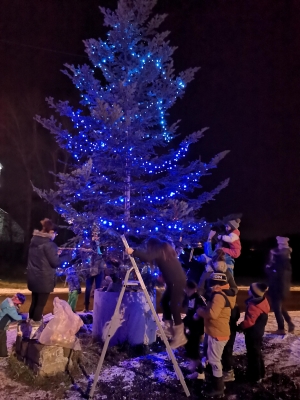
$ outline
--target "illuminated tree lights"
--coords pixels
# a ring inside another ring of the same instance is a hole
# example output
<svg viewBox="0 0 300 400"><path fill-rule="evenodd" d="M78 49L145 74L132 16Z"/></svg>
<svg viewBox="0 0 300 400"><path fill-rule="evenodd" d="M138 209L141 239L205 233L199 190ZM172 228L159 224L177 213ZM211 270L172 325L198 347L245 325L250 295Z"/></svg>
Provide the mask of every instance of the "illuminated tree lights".
<svg viewBox="0 0 300 400"><path fill-rule="evenodd" d="M68 172L57 174L57 190L44 191L36 189L40 196L52 204L57 212L62 215L79 238L91 237L95 231L103 242L110 232L126 232L132 235L167 234L176 238L184 237L193 240L201 235L205 221L197 219L195 214L204 202L211 200L228 184L226 180L211 192L199 194L201 176L206 175L228 152L223 151L206 164L199 159L191 162L186 158L190 146L201 138L206 128L188 135L175 149L174 140L177 136L178 121L172 125L167 124L168 111L175 101L183 95L187 85L194 77L198 68L191 68L175 76L172 56L175 48L170 46L167 40L168 32L157 32L166 15L150 15L157 0L120 0L115 11L99 8L104 16L104 23L109 29L106 40L89 39L84 42L91 64L79 66L67 65L64 73L70 78L81 93L80 110L73 107L66 101L55 102L51 97L46 100L59 115L70 119L72 128L67 130L53 117L45 119L38 116L37 120L55 136L58 144L73 156Z"/></svg>

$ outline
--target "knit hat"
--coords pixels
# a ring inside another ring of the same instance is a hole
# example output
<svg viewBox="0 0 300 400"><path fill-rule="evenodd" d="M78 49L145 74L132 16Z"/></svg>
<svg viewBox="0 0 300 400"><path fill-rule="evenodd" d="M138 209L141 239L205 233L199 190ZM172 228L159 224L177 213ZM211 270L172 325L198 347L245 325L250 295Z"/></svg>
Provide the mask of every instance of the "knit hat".
<svg viewBox="0 0 300 400"><path fill-rule="evenodd" d="M265 292L267 291L268 287L266 284L262 283L252 283L250 286L250 290L254 297L260 297L264 296Z"/></svg>
<svg viewBox="0 0 300 400"><path fill-rule="evenodd" d="M227 269L227 265L225 261L214 261L216 262L212 262L213 269L216 273L217 272L225 273Z"/></svg>
<svg viewBox="0 0 300 400"><path fill-rule="evenodd" d="M227 268L227 266L225 260L225 254L223 250L221 249L217 249L211 260L213 268L215 272L226 272Z"/></svg>
<svg viewBox="0 0 300 400"><path fill-rule="evenodd" d="M277 236L276 238L278 245L281 245L282 247L289 248L289 238L285 237L283 237Z"/></svg>
<svg viewBox="0 0 300 400"><path fill-rule="evenodd" d="M222 273L215 272L210 275L209 282L208 282L210 287L217 286L215 285L223 286L227 284L228 283L226 274Z"/></svg>
<svg viewBox="0 0 300 400"><path fill-rule="evenodd" d="M239 218L236 219L228 221L227 225L228 224L232 229L238 229L241 221Z"/></svg>
<svg viewBox="0 0 300 400"><path fill-rule="evenodd" d="M18 300L19 304L24 304L25 300L26 299L24 294L20 293L16 293L15 296Z"/></svg>

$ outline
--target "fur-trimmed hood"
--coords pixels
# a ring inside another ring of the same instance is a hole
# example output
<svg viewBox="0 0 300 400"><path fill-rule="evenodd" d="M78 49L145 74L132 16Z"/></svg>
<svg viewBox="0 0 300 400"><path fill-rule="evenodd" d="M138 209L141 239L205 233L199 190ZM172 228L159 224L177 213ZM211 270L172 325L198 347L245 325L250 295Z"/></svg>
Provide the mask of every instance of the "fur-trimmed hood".
<svg viewBox="0 0 300 400"><path fill-rule="evenodd" d="M53 234L52 233L48 233L37 230L34 230L33 232L33 236L36 236L46 238L52 239Z"/></svg>

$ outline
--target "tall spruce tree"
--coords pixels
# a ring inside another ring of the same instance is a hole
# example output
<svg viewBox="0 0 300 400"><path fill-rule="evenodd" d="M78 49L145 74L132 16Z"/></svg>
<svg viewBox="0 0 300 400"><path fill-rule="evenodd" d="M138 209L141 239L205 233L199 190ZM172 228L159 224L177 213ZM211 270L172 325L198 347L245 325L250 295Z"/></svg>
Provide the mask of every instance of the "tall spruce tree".
<svg viewBox="0 0 300 400"><path fill-rule="evenodd" d="M206 164L198 160L190 161L187 157L190 145L198 141L206 128L188 135L179 143L177 130L178 121L171 125L167 122L168 111L178 98L182 97L188 83L193 79L198 68L191 68L179 74L175 74L172 56L175 50L167 39L168 33L157 30L167 15L151 15L157 0L119 0L117 9L113 11L101 8L108 31L106 40L92 39L84 41L90 64L81 66L67 65L64 71L81 93L80 108L72 107L68 101L55 102L53 98L47 98L49 104L59 115L70 118L72 129L66 129L53 117L45 119L38 116L37 120L55 136L58 144L73 155L68 173L56 174L57 189L48 191L36 189L40 196L52 204L57 212L64 218L77 236L79 245L83 237L91 237L96 231L102 245L115 242L112 232L127 233L132 239L136 236L145 237L154 234L168 235L176 239L192 240L199 239L205 222L196 215L202 204L213 199L227 184L227 180L210 192L200 193L200 178L209 173L228 152L221 152Z"/></svg>

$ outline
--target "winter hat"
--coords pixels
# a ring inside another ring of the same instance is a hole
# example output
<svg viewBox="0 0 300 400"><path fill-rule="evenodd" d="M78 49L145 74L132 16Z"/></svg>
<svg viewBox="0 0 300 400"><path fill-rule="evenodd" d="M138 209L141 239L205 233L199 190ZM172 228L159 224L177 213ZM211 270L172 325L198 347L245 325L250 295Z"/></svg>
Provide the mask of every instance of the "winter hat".
<svg viewBox="0 0 300 400"><path fill-rule="evenodd" d="M53 230L55 232L57 232L58 228L52 221L52 220L48 218L44 218L44 219L40 221L41 225L42 225L43 229L44 232L48 233Z"/></svg>
<svg viewBox="0 0 300 400"><path fill-rule="evenodd" d="M241 221L239 218L236 219L228 221L227 225L228 224L232 229L238 229Z"/></svg>
<svg viewBox="0 0 300 400"><path fill-rule="evenodd" d="M209 286L212 287L217 285L222 286L226 285L228 283L226 274L217 272L210 274L209 282Z"/></svg>
<svg viewBox="0 0 300 400"><path fill-rule="evenodd" d="M25 300L26 299L24 294L20 293L16 293L15 296L18 300L19 304L24 304Z"/></svg>
<svg viewBox="0 0 300 400"><path fill-rule="evenodd" d="M220 272L225 273L227 269L227 265L225 261L214 261L216 262L212 262L213 270L216 272Z"/></svg>
<svg viewBox="0 0 300 400"><path fill-rule="evenodd" d="M276 238L278 245L280 245L285 248L289 248L289 238L285 237L283 237L277 236Z"/></svg>
<svg viewBox="0 0 300 400"><path fill-rule="evenodd" d="M254 297L260 297L264 296L265 292L267 291L268 287L266 284L262 283L252 283L250 286L250 290Z"/></svg>
<svg viewBox="0 0 300 400"><path fill-rule="evenodd" d="M227 266L225 260L225 254L223 250L221 249L217 249L215 252L214 256L212 258L211 263L212 261L212 266L215 272L226 272L227 268Z"/></svg>

